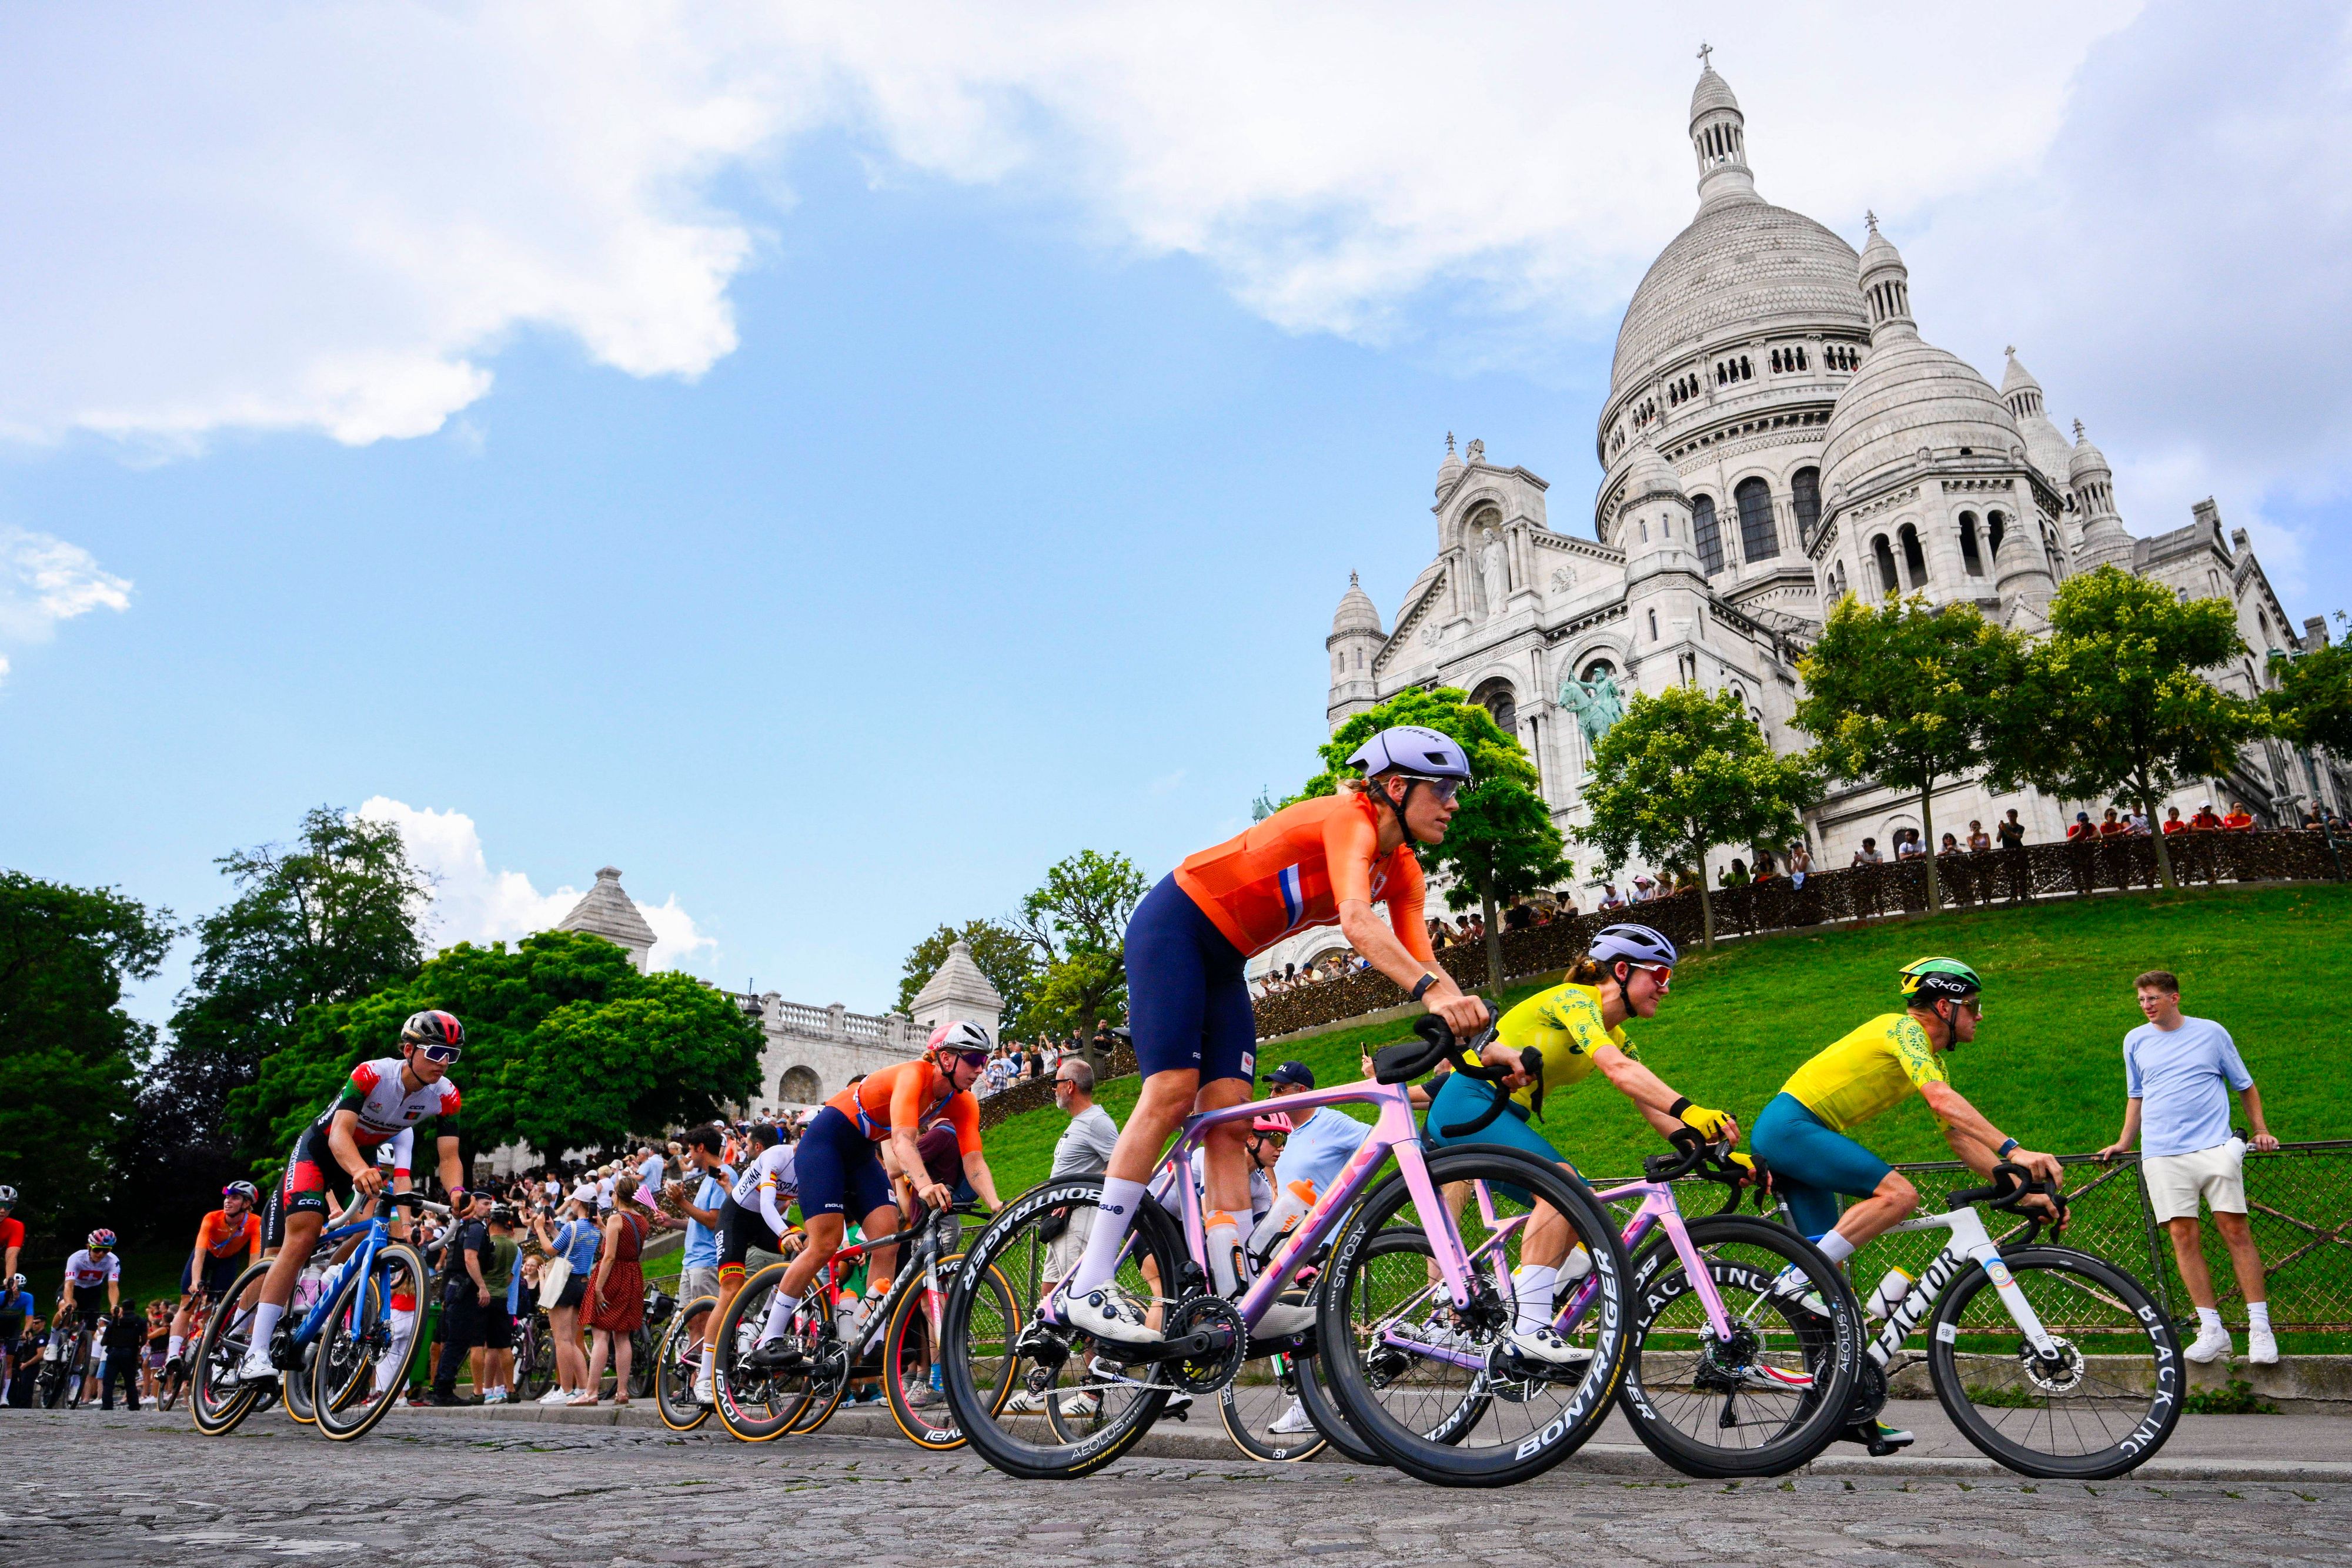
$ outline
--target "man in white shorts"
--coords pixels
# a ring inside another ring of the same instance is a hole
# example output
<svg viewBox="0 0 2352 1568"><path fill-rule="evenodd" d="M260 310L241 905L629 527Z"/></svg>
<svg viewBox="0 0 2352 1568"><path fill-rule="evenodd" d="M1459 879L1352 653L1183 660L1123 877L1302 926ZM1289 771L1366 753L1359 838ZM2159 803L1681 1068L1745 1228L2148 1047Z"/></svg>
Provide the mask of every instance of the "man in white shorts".
<svg viewBox="0 0 2352 1568"><path fill-rule="evenodd" d="M2266 1128L2259 1093L2227 1030L2212 1020L2182 1014L2178 978L2168 971L2153 970L2137 977L2137 1000L2147 1023L2128 1032L2123 1045L2128 1101L2119 1138L2098 1154L2103 1160L2128 1151L2137 1136L2141 1144L2143 1181L2156 1218L2169 1232L2179 1273L2199 1312L2200 1332L2186 1358L2202 1364L2228 1355L2231 1346L2203 1254L2198 1216L2200 1199L2211 1210L2247 1301L2249 1361L2260 1364L2275 1364L2278 1353L2270 1322L2263 1266L2248 1222L2242 1166L2247 1145L2231 1132L2229 1091L2238 1091L2258 1150L2269 1152L2280 1146Z"/></svg>

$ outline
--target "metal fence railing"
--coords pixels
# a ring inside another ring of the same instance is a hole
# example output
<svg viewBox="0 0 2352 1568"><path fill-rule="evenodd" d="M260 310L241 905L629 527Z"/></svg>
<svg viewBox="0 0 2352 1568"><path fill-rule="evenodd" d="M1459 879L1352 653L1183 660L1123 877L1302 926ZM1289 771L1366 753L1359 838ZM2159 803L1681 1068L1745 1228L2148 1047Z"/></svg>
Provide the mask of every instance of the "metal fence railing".
<svg viewBox="0 0 2352 1568"><path fill-rule="evenodd" d="M2158 885L2152 840L2146 838L2113 839L1937 856L1941 898L1947 907L2023 904L2148 889ZM1915 913L1927 909L1926 866L1913 861L1814 872L1800 888L1784 877L1711 894L1717 933L1729 936ZM2226 882L2340 881L2352 849L2315 831L2179 832L2167 841L2177 881L2186 887ZM1703 914L1695 890L1621 911L1591 913L1502 935L1499 943L1507 979L1562 970L1587 949L1594 931L1618 919L1639 918L1684 946L1701 940ZM1254 1000L1261 1040L1323 1025L1402 1003L1404 993L1384 976L1368 971ZM1486 946L1475 944L1445 947L1440 961L1465 990L1488 984Z"/></svg>
<svg viewBox="0 0 2352 1568"><path fill-rule="evenodd" d="M2280 1332L2352 1333L2352 1140L2285 1145L2277 1153L2246 1155L2245 1181L2250 1224L2263 1262L2273 1328ZM2148 1206L2137 1156L2126 1155L2105 1165L2086 1155L2063 1156L2070 1219L2062 1243L2100 1257L2129 1271L2152 1291L2176 1321L2193 1318L2192 1306L2175 1263L2171 1242ZM1856 1285L1866 1291L1891 1265L1919 1275L1949 1238L1940 1230L1884 1236L1856 1256ZM2201 1246L2226 1322L2243 1331L2243 1299L2225 1245L2208 1215L2200 1220ZM1982 1184L1975 1173L1956 1161L1900 1165L1920 1191L1922 1212L1943 1208L1951 1190ZM1692 1183L1686 1214L1712 1212L1722 1188Z"/></svg>

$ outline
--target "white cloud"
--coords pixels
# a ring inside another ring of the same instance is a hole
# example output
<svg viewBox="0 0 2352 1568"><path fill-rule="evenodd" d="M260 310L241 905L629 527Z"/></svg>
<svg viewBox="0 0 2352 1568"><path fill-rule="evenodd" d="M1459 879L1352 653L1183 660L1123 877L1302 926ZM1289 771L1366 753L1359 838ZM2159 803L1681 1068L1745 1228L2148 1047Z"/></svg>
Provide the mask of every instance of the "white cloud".
<svg viewBox="0 0 2352 1568"><path fill-rule="evenodd" d="M12 528L0 528L0 642L26 644L48 642L59 623L100 609L120 612L128 608L132 583L100 568L87 549L46 534ZM11 669L7 659L0 655L0 679Z"/></svg>
<svg viewBox="0 0 2352 1568"><path fill-rule="evenodd" d="M759 222L720 204L718 181L818 128L843 130L873 151L875 175L1008 183L1074 202L1107 243L1142 253L1201 256L1255 308L1287 328L1386 337L1423 290L1465 289L1477 305L1594 328L1688 210L1691 170L1681 131L1696 23L1663 27L1615 6L1534 4L1287 13L1258 6L857 6L566 3L515 5L205 6L120 28L84 10L21 8L0 23L0 207L17 216L0 268L0 433L48 441L78 429L184 446L222 427L320 429L350 443L429 433L489 389L488 362L517 330L551 329L630 375L697 375L736 346L727 287L755 253ZM1780 195L1838 214L1893 188L1923 201L2025 167L2049 141L2083 50L2133 8L1997 5L1893 26L1881 8L1857 4L1758 11L1718 38ZM1885 69L1889 53L1935 58L1935 73Z"/></svg>
<svg viewBox="0 0 2352 1568"><path fill-rule="evenodd" d="M398 827L413 862L436 879L430 933L436 946L449 946L462 941L513 940L554 926L581 900L582 891L567 885L541 894L523 872L489 870L475 821L460 811L418 808L378 795L362 803L356 815ZM655 969L683 967L703 949L716 949L716 940L703 935L674 894L661 905L636 904L657 937L648 960Z"/></svg>

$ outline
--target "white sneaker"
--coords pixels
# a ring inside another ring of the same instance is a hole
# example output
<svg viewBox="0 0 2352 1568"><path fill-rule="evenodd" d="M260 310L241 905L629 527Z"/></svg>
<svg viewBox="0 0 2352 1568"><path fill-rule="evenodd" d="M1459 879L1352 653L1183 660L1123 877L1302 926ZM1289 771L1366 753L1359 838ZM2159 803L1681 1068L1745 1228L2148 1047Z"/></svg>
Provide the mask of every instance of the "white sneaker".
<svg viewBox="0 0 2352 1568"><path fill-rule="evenodd" d="M694 1403L704 1406L711 1406L715 1401L714 1379L710 1377L698 1377L693 1385L691 1397Z"/></svg>
<svg viewBox="0 0 2352 1568"><path fill-rule="evenodd" d="M1150 1326L1143 1310L1108 1284L1080 1295L1066 1291L1058 1304L1064 1322L1094 1337L1133 1344L1157 1343L1165 1338L1163 1333Z"/></svg>
<svg viewBox="0 0 2352 1568"><path fill-rule="evenodd" d="M1553 1365L1578 1365L1590 1362L1593 1353L1571 1345L1548 1326L1530 1329L1513 1328L1504 1335L1505 1342L1511 1351L1525 1359Z"/></svg>
<svg viewBox="0 0 2352 1568"><path fill-rule="evenodd" d="M270 1360L267 1346L252 1346L238 1364L234 1375L234 1381L239 1384L275 1380L279 1375Z"/></svg>
<svg viewBox="0 0 2352 1568"><path fill-rule="evenodd" d="M1286 1338L1308 1332L1314 1327L1318 1313L1312 1304L1293 1304L1277 1301L1268 1306L1260 1321L1250 1330L1254 1337L1264 1339Z"/></svg>
<svg viewBox="0 0 2352 1568"><path fill-rule="evenodd" d="M573 1396L572 1391L557 1386L535 1402L543 1406L567 1405Z"/></svg>
<svg viewBox="0 0 2352 1568"><path fill-rule="evenodd" d="M1004 1407L1007 1412L1030 1415L1044 1414L1046 1408L1045 1395L1042 1392L1024 1388L1010 1399Z"/></svg>
<svg viewBox="0 0 2352 1568"><path fill-rule="evenodd" d="M2201 1329L2197 1340L2183 1353L2187 1360L2199 1364L2209 1364L2230 1355L2231 1342L2226 1329Z"/></svg>
<svg viewBox="0 0 2352 1568"><path fill-rule="evenodd" d="M1163 1416L1186 1419L1196 1397L1189 1392L1179 1390L1170 1396L1162 1410Z"/></svg>
<svg viewBox="0 0 2352 1568"><path fill-rule="evenodd" d="M1058 1407L1060 1413L1065 1418L1084 1420L1090 1419L1099 1411L1102 1398L1098 1391L1089 1389L1072 1394L1065 1394L1060 1396Z"/></svg>
<svg viewBox="0 0 2352 1568"><path fill-rule="evenodd" d="M1266 1427L1268 1433L1281 1435L1307 1434L1316 1430L1300 1400L1294 1397L1286 1410Z"/></svg>
<svg viewBox="0 0 2352 1568"><path fill-rule="evenodd" d="M2247 1359L2251 1364L2267 1365L2278 1364L2279 1354L2274 1335L2269 1329L2255 1327L2249 1330L2247 1348Z"/></svg>

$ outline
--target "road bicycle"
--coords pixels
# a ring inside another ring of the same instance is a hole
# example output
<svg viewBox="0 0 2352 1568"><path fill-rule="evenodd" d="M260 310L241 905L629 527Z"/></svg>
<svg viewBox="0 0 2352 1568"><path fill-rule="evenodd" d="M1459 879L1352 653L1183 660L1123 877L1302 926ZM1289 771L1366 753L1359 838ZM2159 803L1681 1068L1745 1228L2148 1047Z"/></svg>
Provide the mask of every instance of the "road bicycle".
<svg viewBox="0 0 2352 1568"><path fill-rule="evenodd" d="M1891 1234L1944 1228L1951 1238L1891 1311L1866 1349L1852 1418L1866 1422L1883 1406L1891 1376L1924 1359L1937 1399L1961 1433L1988 1458L2035 1478L2094 1480L2127 1473L2159 1450L2178 1424L2184 1373L2176 1327L2136 1279L2110 1262L2074 1249L2037 1243L2044 1218L2021 1206L2039 1195L2063 1228L2066 1200L2053 1186L2005 1162L1995 1166L1989 1186L1951 1192L1946 1213L1917 1216L1893 1228ZM1971 1205L1980 1202L2025 1219L2022 1240L1996 1242ZM1904 1351L1906 1339L1923 1326L1928 1333L1925 1354Z"/></svg>
<svg viewBox="0 0 2352 1568"><path fill-rule="evenodd" d="M77 1324L68 1333L68 1320L61 1313L55 1315L37 1385L37 1395L43 1408L56 1408L62 1403L69 1408L77 1408L93 1394L89 1365L94 1332L89 1326Z"/></svg>
<svg viewBox="0 0 2352 1568"><path fill-rule="evenodd" d="M715 1326L714 1406L729 1432L750 1442L817 1431L832 1417L854 1381L878 1377L895 1421L908 1440L935 1452L961 1448L968 1438L944 1401L933 1401L930 1375L946 1281L961 1270L961 1218L979 1211L969 1203L939 1210L913 1228L896 1233L889 1243L903 1249L891 1290L877 1302L857 1301L845 1321L835 1305L847 1280L879 1244L873 1239L844 1246L813 1281L789 1317L775 1364L761 1366L752 1357L788 1263L772 1264L748 1278ZM985 1290L1003 1338L1020 1327L1012 1290L999 1275ZM1009 1382L992 1391L996 1406L1011 1396Z"/></svg>
<svg viewBox="0 0 2352 1568"><path fill-rule="evenodd" d="M522 1402L536 1402L554 1388L558 1367L554 1335L545 1309L536 1309L520 1316L514 1325L515 1384Z"/></svg>
<svg viewBox="0 0 2352 1568"><path fill-rule="evenodd" d="M369 1432L396 1401L429 1291L425 1262L414 1245L392 1239L386 1215L403 1206L444 1215L449 1210L413 1192L386 1191L376 1196L368 1218L328 1229L318 1239L320 1247L356 1238L356 1246L328 1272L316 1303L298 1317L289 1310L270 1347L281 1383L295 1376L310 1379L313 1425L333 1440L350 1440ZM271 1265L256 1263L238 1277L224 1299L233 1305L214 1314L196 1350L190 1407L197 1430L216 1437L234 1429L270 1390L266 1381L235 1381L235 1373L248 1346L262 1280Z"/></svg>
<svg viewBox="0 0 2352 1568"><path fill-rule="evenodd" d="M1040 1222L1099 1205L1101 1178L1051 1179L1013 1202L974 1239L949 1290L940 1331L950 1405L975 1450L996 1469L1023 1479L1060 1479L1092 1473L1133 1448L1177 1391L1219 1395L1252 1356L1310 1350L1346 1427L1382 1461L1437 1485L1495 1486L1531 1479L1574 1452L1605 1419L1627 1368L1628 1263L1612 1228L1582 1183L1559 1166L1493 1144L1423 1149L1405 1085L1445 1062L1488 1083L1508 1074L1476 1059L1492 1028L1464 1043L1432 1016L1416 1021L1417 1039L1381 1051L1371 1081L1285 1096L1277 1108L1295 1116L1327 1105L1366 1104L1378 1111L1370 1134L1236 1301L1210 1291L1201 1198L1189 1181L1176 1183L1179 1212L1140 1204L1117 1266L1118 1285L1160 1315L1164 1339L1141 1345L1094 1340L1060 1322L1054 1297L1063 1280ZM1524 1363L1507 1337L1516 1316L1509 1276L1523 1224L1489 1248L1486 1210L1465 1227L1442 1190L1486 1182L1495 1197L1494 1219L1522 1219L1547 1205L1593 1258L1591 1309L1580 1317L1574 1355L1563 1364ZM1413 1326L1378 1310L1372 1293L1398 1244L1378 1239L1390 1228L1421 1232L1416 1283L1436 1270L1449 1344L1476 1366L1391 1349ZM1323 1258L1312 1333L1267 1342L1251 1333L1310 1258ZM1192 1115L1180 1130L1170 1155L1182 1163L1211 1129L1277 1107L1270 1101ZM1023 1322L1010 1337L982 1309L989 1279L1011 1280ZM1485 1401L1465 1422L1469 1391L1491 1379L1510 1381L1525 1398ZM1045 1411L1076 1401L1085 1418L1056 1432ZM1010 1386L1044 1398L997 1403L995 1390ZM1500 1113L1499 1099L1472 1128Z"/></svg>
<svg viewBox="0 0 2352 1568"><path fill-rule="evenodd" d="M187 1354L167 1364L158 1387L157 1402L159 1408L167 1413L173 1409L190 1384L193 1347L199 1343L218 1305L218 1298L211 1291L199 1291L192 1306L191 1332L186 1337Z"/></svg>
<svg viewBox="0 0 2352 1568"><path fill-rule="evenodd" d="M661 1420L672 1430L683 1432L697 1429L709 1418L713 1406L695 1398L693 1389L699 1373L702 1335L717 1309L717 1297L705 1295L680 1302L654 1354L653 1394Z"/></svg>

